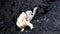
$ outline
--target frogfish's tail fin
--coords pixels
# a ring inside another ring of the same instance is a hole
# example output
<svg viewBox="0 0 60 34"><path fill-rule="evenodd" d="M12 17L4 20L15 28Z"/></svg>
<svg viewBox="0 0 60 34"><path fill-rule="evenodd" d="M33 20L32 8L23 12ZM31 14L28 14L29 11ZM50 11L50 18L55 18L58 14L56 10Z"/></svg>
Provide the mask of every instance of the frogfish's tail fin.
<svg viewBox="0 0 60 34"><path fill-rule="evenodd" d="M36 10L40 7L35 7L33 11L33 18L36 13Z"/></svg>

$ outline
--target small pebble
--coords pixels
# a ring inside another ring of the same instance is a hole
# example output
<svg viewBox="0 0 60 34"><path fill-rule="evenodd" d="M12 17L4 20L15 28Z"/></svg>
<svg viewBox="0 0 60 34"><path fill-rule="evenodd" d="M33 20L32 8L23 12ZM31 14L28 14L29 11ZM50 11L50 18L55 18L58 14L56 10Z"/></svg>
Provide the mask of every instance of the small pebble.
<svg viewBox="0 0 60 34"><path fill-rule="evenodd" d="M40 20L37 20L37 22L40 22Z"/></svg>

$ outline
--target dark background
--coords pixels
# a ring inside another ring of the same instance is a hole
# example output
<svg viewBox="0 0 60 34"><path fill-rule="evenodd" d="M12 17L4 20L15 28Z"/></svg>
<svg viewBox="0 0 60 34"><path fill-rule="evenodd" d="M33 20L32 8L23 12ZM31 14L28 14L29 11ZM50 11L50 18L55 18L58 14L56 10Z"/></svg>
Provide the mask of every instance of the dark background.
<svg viewBox="0 0 60 34"><path fill-rule="evenodd" d="M60 34L60 0L0 0L0 34ZM35 16L31 22L32 24L33 22L34 28L33 30L29 29L29 27L26 27L24 32L20 32L19 29L18 27L17 29L16 23L17 19L21 12L23 12L27 10L33 10L34 6L35 8L36 6L40 7L37 11L36 15ZM27 31L27 32L26 33L26 31Z"/></svg>

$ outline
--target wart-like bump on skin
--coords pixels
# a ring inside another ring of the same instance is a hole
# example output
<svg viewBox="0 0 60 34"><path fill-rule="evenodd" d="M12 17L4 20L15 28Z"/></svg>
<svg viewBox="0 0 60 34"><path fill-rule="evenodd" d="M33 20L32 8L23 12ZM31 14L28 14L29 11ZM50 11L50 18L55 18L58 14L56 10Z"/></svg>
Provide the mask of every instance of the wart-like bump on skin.
<svg viewBox="0 0 60 34"><path fill-rule="evenodd" d="M16 26L22 30L20 31L24 31L24 29L27 25L28 26L32 29L34 28L32 23L29 22L33 19L33 18L36 13L36 11L38 7L35 7L33 11L33 12L29 10L25 11L27 12L22 12L17 19L16 25L18 25Z"/></svg>

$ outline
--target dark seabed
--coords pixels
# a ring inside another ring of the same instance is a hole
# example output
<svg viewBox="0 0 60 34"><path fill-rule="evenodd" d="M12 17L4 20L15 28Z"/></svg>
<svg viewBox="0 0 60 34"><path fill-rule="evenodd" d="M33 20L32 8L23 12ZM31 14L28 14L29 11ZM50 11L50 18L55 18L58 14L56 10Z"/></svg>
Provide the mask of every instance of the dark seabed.
<svg viewBox="0 0 60 34"><path fill-rule="evenodd" d="M0 0L0 34L60 34L60 0ZM29 27L26 27L24 32L20 32L19 30L21 29L17 28L16 23L18 16L23 12L27 10L33 10L34 6L35 8L36 6L40 7L37 11L36 15L35 16L31 22L32 24L33 22L34 28L32 31Z"/></svg>

